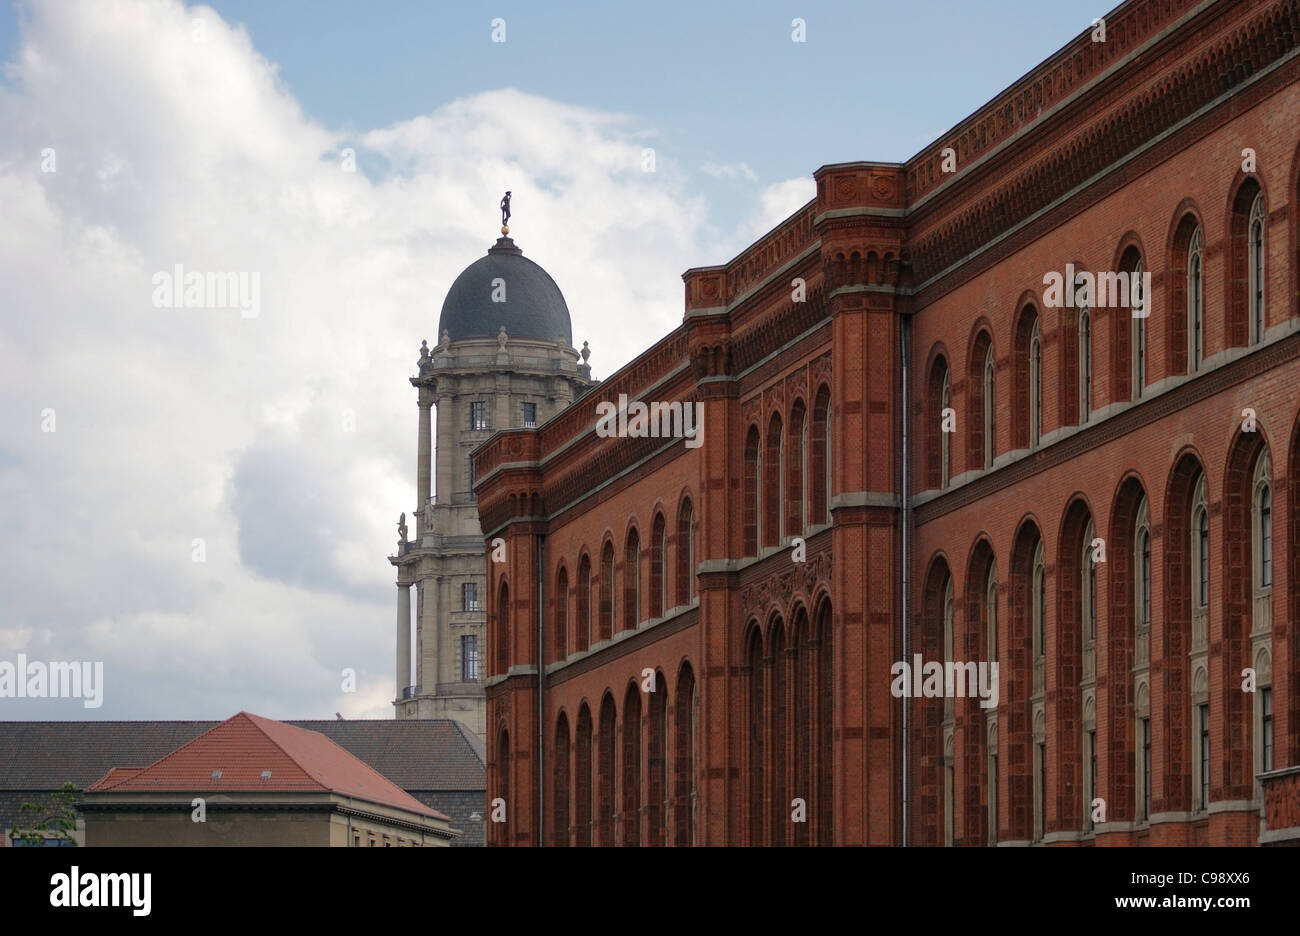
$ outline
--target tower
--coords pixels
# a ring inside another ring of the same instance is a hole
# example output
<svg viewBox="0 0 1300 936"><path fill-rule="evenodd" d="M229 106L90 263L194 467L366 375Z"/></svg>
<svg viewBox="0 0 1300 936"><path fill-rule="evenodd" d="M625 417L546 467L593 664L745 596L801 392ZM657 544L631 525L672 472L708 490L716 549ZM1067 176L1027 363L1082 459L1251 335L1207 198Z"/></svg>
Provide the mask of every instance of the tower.
<svg viewBox="0 0 1300 936"><path fill-rule="evenodd" d="M484 544L476 502L470 453L499 429L540 425L583 393L591 382L585 342L581 356L572 346L572 327L565 299L553 279L508 237L508 198L503 200L502 235L491 249L459 275L446 295L438 325L439 343L432 349L422 342L418 376L409 379L418 395L417 503L414 538L408 541L406 524L400 524L397 554L388 558L398 571L395 714L399 718L455 718L483 737L485 732L481 657L486 645ZM411 647L411 606L415 606L415 647ZM432 408L437 407L437 441L433 445Z"/></svg>

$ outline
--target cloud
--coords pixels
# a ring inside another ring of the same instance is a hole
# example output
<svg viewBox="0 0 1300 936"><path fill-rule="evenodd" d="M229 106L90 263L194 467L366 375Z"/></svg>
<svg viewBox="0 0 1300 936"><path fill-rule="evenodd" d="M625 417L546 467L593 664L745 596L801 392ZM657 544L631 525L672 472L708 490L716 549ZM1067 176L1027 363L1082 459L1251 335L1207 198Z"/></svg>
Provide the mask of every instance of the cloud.
<svg viewBox="0 0 1300 936"><path fill-rule="evenodd" d="M421 338L434 343L441 300L456 275L492 245L501 191L513 190L512 236L561 286L573 315L575 342L589 341L596 375L605 376L681 322L681 273L717 247L704 247L708 202L662 154L653 173L641 171L646 132L625 115L589 110L509 89L471 94L399 123L343 136L306 116L251 37L207 9L160 3L60 2L30 9L0 97L0 196L0 278L7 286L0 348L0 588L0 657L105 661L105 702L92 714L71 703L0 703L5 717L221 718L245 707L275 717L391 715L395 573L385 558L395 547L397 513L413 514L417 410L410 384ZM258 273L261 314L247 319L235 308L154 308L151 278L180 264L187 270ZM756 225L795 208L803 189L794 180L763 190ZM354 147L365 172L342 171L343 148ZM339 691L344 666L358 670L358 693ZM56 172L42 172L42 151L51 149Z"/></svg>
<svg viewBox="0 0 1300 936"><path fill-rule="evenodd" d="M758 182L757 173L744 161L732 163L720 164L705 161L700 167L701 171L714 178L731 180L740 179L750 182Z"/></svg>
<svg viewBox="0 0 1300 936"><path fill-rule="evenodd" d="M744 243L749 243L766 233L810 201L816 194L815 181L811 178L798 177L768 185L760 192L758 209L741 225L740 240Z"/></svg>

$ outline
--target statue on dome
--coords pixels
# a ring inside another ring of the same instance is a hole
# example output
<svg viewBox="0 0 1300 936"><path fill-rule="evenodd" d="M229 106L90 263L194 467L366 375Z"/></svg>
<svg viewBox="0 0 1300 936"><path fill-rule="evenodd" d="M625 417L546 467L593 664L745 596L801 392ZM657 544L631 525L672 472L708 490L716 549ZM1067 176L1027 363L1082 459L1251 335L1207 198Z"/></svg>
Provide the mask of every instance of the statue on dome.
<svg viewBox="0 0 1300 936"><path fill-rule="evenodd" d="M405 514L403 511L400 516L398 525L399 537L399 543L404 545L407 541L408 529L405 518Z"/></svg>
<svg viewBox="0 0 1300 936"><path fill-rule="evenodd" d="M502 230L503 234L508 233L508 224L511 214L510 202L511 200L511 191L507 190L500 203L500 209L502 217Z"/></svg>

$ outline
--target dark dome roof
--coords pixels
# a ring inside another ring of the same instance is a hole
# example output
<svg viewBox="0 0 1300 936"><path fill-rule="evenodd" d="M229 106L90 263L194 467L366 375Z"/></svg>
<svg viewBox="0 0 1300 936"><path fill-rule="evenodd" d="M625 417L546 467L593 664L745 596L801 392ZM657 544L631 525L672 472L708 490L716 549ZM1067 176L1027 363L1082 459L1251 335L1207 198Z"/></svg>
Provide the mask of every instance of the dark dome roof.
<svg viewBox="0 0 1300 936"><path fill-rule="evenodd" d="M553 342L562 334L568 346L572 346L571 320L564 297L555 282L543 268L525 257L510 238L502 236L486 255L467 267L452 284L443 303L438 326L439 341L444 331L449 332L451 340L475 338L496 338L503 324L510 338L538 339ZM499 278L505 284L505 302L493 302L494 281Z"/></svg>

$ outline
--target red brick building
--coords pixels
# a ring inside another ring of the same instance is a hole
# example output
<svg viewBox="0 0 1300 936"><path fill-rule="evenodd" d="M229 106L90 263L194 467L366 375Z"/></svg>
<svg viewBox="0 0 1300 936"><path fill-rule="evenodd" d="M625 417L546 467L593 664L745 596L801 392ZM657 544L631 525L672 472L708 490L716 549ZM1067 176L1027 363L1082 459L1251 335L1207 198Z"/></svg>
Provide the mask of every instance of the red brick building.
<svg viewBox="0 0 1300 936"><path fill-rule="evenodd" d="M500 431L474 455L483 536L506 546L488 566L488 798L505 802L507 820L488 827L495 844L1238 844L1293 840L1300 834L1299 555L1300 329L1296 198L1300 161L1300 0L1130 0L1061 50L906 164L848 163L816 171L817 198L726 265L687 270L683 324L540 428ZM896 662L922 660L999 663L997 705L985 709L978 698L899 698L890 690ZM704 443L597 435L597 403L628 399L699 404ZM1110 302L1083 284L1074 303L1056 306L1046 275L1085 272L1110 284ZM1113 301L1120 273L1151 286Z"/></svg>

